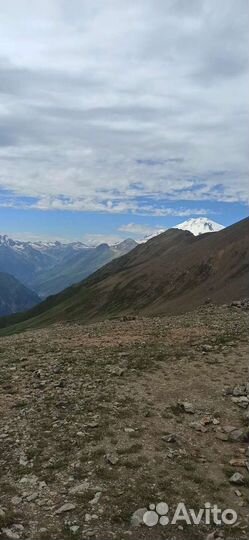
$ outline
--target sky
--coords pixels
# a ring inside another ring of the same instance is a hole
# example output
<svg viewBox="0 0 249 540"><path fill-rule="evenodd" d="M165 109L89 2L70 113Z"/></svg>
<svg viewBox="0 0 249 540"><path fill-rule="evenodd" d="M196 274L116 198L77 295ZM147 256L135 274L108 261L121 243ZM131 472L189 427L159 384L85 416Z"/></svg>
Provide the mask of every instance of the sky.
<svg viewBox="0 0 249 540"><path fill-rule="evenodd" d="M1 0L0 39L0 232L24 239L115 240L127 237L139 238L158 229L173 226L189 218L206 216L226 226L249 214L248 148L249 2L242 0L113 0Z"/></svg>

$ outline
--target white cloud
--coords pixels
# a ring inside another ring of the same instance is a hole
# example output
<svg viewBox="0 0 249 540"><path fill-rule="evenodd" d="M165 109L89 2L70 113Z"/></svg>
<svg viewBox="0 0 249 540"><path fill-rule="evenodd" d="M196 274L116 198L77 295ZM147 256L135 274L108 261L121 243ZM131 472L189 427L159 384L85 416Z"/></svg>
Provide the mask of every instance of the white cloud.
<svg viewBox="0 0 249 540"><path fill-rule="evenodd" d="M0 24L1 38L0 81L1 109L0 160L1 164L0 187L7 192L0 204L30 206L42 209L65 209L119 213L129 212L164 216L165 200L209 200L249 202L248 165L248 40L249 4L243 0L157 0L126 0L86 1L46 0L37 3L26 0L10 0L2 7Z"/></svg>
<svg viewBox="0 0 249 540"><path fill-rule="evenodd" d="M160 230L162 233L162 228L158 226L159 227L152 227L152 226L133 223L128 223L130 224L123 225L118 229L119 231L127 233L127 234L139 239L144 237L147 236L158 233Z"/></svg>

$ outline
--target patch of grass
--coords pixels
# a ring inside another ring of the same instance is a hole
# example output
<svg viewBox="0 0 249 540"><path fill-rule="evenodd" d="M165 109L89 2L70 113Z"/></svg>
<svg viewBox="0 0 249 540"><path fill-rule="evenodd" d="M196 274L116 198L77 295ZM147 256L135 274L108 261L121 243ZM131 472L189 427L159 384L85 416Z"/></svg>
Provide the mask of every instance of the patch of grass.
<svg viewBox="0 0 249 540"><path fill-rule="evenodd" d="M143 446L141 443L135 443L130 446L119 448L117 448L117 453L121 455L126 454L131 454L139 452L142 450Z"/></svg>
<svg viewBox="0 0 249 540"><path fill-rule="evenodd" d="M118 479L119 478L119 474L117 469L111 468L107 466L97 466L95 470L95 473L98 478L103 480L110 481L114 481Z"/></svg>

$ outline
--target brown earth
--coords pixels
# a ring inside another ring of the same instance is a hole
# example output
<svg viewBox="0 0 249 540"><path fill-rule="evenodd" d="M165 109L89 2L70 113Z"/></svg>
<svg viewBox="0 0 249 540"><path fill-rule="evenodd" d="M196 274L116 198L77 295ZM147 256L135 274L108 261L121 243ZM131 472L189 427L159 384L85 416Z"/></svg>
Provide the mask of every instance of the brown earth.
<svg viewBox="0 0 249 540"><path fill-rule="evenodd" d="M207 502L236 510L239 517L237 525L223 530L226 539L247 539L249 530L248 505L249 501L248 444L248 420L243 419L246 412L229 393L234 386L248 383L249 325L249 312L230 307L216 307L209 305L187 314L175 317L120 319L85 326L75 323L61 324L0 339L0 538L7 539L11 533L23 540L64 540L69 539L122 540L129 539L205 540L216 526L183 526L183 531L176 526L131 527L133 512L152 503L167 502L172 511L181 500L189 508L200 509ZM230 484L229 479L236 471L243 475L243 485ZM185 413L180 403L187 401L194 407L194 414ZM230 440L235 428L244 430L237 443ZM58 514L58 510L66 503L72 504L71 510ZM76 491L80 484L82 493Z"/></svg>

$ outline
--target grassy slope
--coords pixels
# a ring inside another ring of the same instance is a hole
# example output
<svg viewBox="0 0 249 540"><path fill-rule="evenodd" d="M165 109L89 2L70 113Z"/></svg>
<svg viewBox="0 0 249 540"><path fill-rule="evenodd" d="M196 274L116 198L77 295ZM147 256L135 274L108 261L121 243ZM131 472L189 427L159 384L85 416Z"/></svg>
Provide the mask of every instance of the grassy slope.
<svg viewBox="0 0 249 540"><path fill-rule="evenodd" d="M13 327L9 331L26 329L60 320L80 319L84 322L127 313L142 313L146 314L175 313L186 311L203 303L209 298L214 302L223 303L249 294L248 276L249 272L249 218L218 233L195 237L186 231L170 230L142 245L126 255L110 263L76 286L71 287L62 293L52 297L26 314L1 321L1 327L21 322L21 325Z"/></svg>

